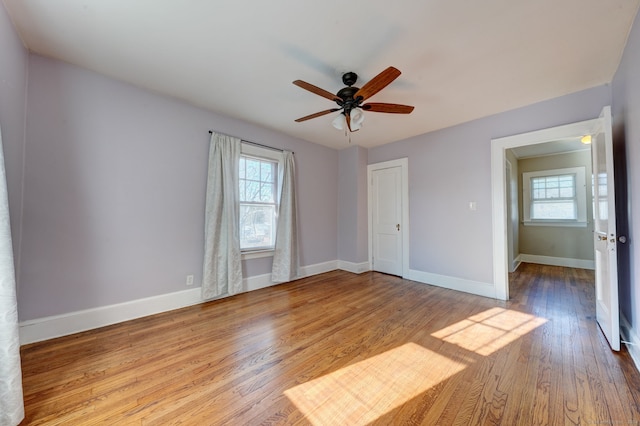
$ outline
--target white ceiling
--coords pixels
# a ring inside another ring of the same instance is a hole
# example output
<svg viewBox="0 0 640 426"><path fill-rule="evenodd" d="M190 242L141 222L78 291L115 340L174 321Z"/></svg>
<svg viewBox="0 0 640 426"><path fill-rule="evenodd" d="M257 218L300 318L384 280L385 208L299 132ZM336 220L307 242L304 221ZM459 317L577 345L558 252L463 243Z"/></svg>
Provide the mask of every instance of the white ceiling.
<svg viewBox="0 0 640 426"><path fill-rule="evenodd" d="M297 124L294 119L335 106L331 101L294 86L291 81L301 79L334 93L343 87L340 76L347 71L359 73L358 87L390 65L400 69L403 74L370 101L415 105L413 114L401 115L367 112L362 130L352 134L352 144L372 147L610 82L615 72L640 0L541 0L529 1L495 0L474 1L462 0L367 0L307 2L298 0L249 1L245 0L174 1L144 0L2 0L26 46L33 52L65 61L226 115L271 128L302 139L337 148L346 147L345 134L330 126L335 113Z"/></svg>

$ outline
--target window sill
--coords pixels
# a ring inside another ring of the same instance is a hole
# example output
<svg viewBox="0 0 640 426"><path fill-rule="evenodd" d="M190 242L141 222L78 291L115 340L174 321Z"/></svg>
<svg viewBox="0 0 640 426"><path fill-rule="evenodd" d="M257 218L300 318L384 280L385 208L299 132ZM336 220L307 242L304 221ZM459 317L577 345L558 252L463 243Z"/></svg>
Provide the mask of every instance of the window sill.
<svg viewBox="0 0 640 426"><path fill-rule="evenodd" d="M587 228L587 222L580 222L574 221L570 222L554 221L526 221L521 223L525 226L531 226L554 227L572 227Z"/></svg>
<svg viewBox="0 0 640 426"><path fill-rule="evenodd" d="M265 250L261 250L245 251L241 253L241 256L242 260L256 259L259 258L271 257L275 254L273 249L267 249Z"/></svg>

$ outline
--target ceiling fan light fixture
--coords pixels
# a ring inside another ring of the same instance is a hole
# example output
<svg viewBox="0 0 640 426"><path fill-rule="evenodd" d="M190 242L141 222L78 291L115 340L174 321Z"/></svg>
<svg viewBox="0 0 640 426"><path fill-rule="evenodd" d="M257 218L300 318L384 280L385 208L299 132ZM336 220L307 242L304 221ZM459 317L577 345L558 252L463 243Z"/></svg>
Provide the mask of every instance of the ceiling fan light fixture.
<svg viewBox="0 0 640 426"><path fill-rule="evenodd" d="M355 108L350 111L351 128L353 132L360 129L364 120L364 114L361 108Z"/></svg>
<svg viewBox="0 0 640 426"><path fill-rule="evenodd" d="M342 130L344 129L346 124L346 120L345 116L341 113L332 121L332 126L338 130Z"/></svg>

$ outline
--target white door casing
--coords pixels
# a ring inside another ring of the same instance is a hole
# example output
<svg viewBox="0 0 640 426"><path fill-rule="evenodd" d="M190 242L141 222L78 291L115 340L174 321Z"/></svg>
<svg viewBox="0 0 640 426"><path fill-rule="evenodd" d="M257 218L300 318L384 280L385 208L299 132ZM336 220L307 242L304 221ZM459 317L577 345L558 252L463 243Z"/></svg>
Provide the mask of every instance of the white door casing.
<svg viewBox="0 0 640 426"><path fill-rule="evenodd" d="M506 182L507 189L506 193L507 215L508 220L507 229L507 248L508 268L511 273L513 268L514 262L514 249L513 226L511 222L511 218L513 213L512 209L513 205L512 194L512 178L511 180L512 167L511 163L507 160L505 160L505 172L507 181Z"/></svg>
<svg viewBox="0 0 640 426"><path fill-rule="evenodd" d="M369 240L369 260L372 270L402 276L408 276L408 237L409 222L408 215L408 160L404 158L370 165L368 167L368 196Z"/></svg>
<svg viewBox="0 0 640 426"><path fill-rule="evenodd" d="M620 350L619 313L617 266L617 240L615 208L615 192L613 171L613 154L611 116L610 107L605 107L600 115L598 127L592 134L592 166L594 209L594 241L596 273L596 315L597 321L612 349L616 351Z"/></svg>

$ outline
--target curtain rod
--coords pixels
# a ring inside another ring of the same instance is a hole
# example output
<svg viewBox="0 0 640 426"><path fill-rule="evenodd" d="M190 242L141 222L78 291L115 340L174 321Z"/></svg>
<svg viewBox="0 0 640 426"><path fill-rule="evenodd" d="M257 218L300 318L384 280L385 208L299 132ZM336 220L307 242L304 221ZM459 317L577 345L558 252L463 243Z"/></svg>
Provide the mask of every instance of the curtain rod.
<svg viewBox="0 0 640 426"><path fill-rule="evenodd" d="M283 149L273 147L259 143L247 140L241 139L241 142L247 143L261 147L272 150L281 152L285 152L285 150ZM213 134L213 130L209 130L208 134ZM293 151L292 154L295 154Z"/></svg>

